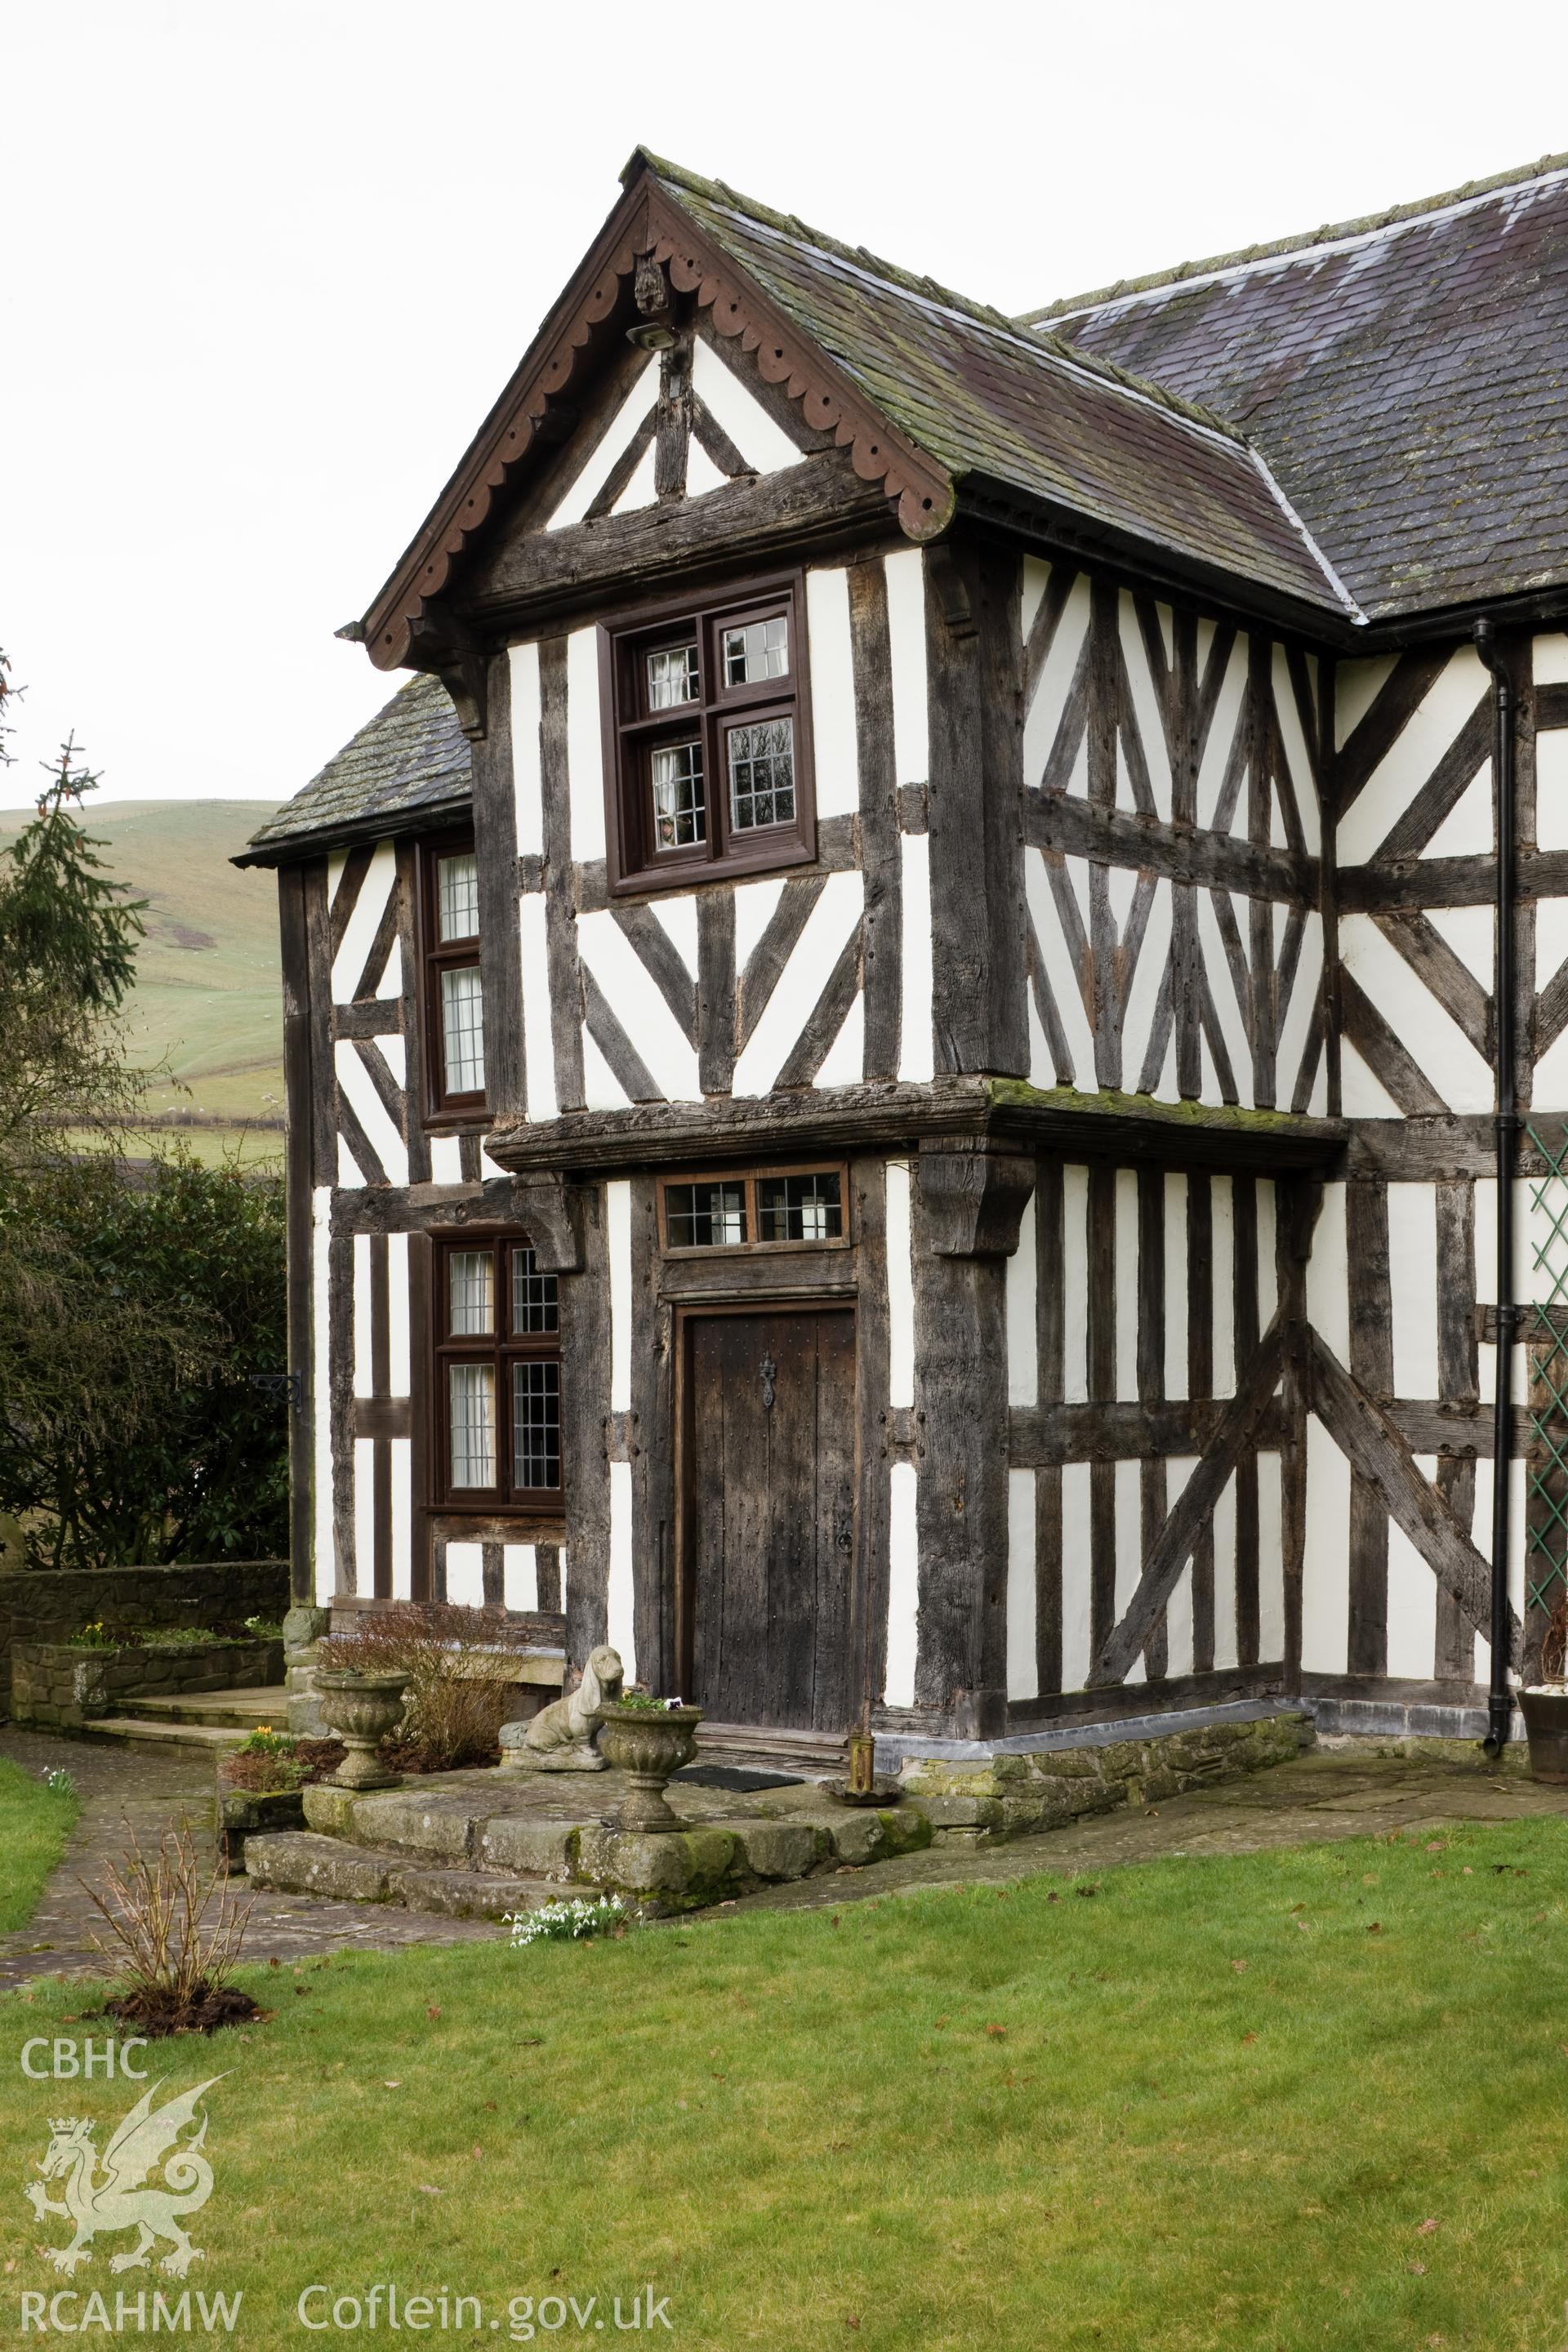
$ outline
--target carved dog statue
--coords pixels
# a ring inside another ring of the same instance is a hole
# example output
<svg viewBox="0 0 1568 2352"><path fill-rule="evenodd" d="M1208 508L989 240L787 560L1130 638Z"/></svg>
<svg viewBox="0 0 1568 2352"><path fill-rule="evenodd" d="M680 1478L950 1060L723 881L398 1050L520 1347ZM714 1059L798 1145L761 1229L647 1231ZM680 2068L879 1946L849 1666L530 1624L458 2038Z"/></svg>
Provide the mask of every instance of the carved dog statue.
<svg viewBox="0 0 1568 2352"><path fill-rule="evenodd" d="M525 1723L506 1725L500 1733L504 1764L508 1769L543 1771L596 1771L607 1769L607 1760L595 1749L595 1739L604 1705L620 1697L624 1676L623 1662L616 1649L605 1644L592 1651L576 1689Z"/></svg>

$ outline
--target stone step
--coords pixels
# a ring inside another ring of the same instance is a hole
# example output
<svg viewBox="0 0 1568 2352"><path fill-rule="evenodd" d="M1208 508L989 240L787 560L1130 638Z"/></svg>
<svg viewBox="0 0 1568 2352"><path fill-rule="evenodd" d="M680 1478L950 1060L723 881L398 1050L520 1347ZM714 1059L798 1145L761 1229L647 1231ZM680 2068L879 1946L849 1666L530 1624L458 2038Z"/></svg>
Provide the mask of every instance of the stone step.
<svg viewBox="0 0 1568 2352"><path fill-rule="evenodd" d="M286 1727L287 1693L282 1685L268 1685L171 1696L132 1695L121 1699L122 1717L161 1723L183 1724L249 1732L264 1726L281 1731Z"/></svg>
<svg viewBox="0 0 1568 2352"><path fill-rule="evenodd" d="M338 1900L395 1904L406 1908L458 1917L503 1918L504 1915L563 1899L594 1899L599 1891L594 1887L473 1870L416 1860L405 1851L350 1844L340 1839L308 1831L256 1834L246 1840L246 1873L258 1887Z"/></svg>
<svg viewBox="0 0 1568 2352"><path fill-rule="evenodd" d="M104 1717L90 1718L81 1727L80 1737L90 1741L157 1749L196 1748L217 1757L237 1748L247 1735L244 1729L176 1721L169 1722L149 1718Z"/></svg>

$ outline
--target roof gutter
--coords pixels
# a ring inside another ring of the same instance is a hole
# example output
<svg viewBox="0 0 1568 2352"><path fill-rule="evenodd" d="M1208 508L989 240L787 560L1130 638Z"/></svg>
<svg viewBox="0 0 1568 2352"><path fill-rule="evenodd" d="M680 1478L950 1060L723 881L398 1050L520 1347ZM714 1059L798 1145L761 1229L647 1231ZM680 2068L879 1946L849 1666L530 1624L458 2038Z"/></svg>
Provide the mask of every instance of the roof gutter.
<svg viewBox="0 0 1568 2352"><path fill-rule="evenodd" d="M1514 1188L1520 1124L1515 1061L1515 936L1516 890L1515 754L1516 719L1513 685L1490 618L1474 624L1474 647L1493 681L1497 836L1496 869L1495 1022L1497 1317L1490 1610L1490 1664L1485 1753L1495 1759L1508 1743L1511 1713L1508 1576L1513 1443L1512 1387L1514 1344L1522 1311L1514 1299Z"/></svg>

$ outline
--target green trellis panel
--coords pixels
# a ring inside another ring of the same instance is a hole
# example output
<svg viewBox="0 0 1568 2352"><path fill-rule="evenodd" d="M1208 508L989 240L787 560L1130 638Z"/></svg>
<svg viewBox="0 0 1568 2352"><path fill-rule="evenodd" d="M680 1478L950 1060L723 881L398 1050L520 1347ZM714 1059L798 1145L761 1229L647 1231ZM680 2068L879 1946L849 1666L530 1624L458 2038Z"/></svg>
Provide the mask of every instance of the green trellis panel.
<svg viewBox="0 0 1568 2352"><path fill-rule="evenodd" d="M1545 1230L1534 1245L1535 1298L1526 1311L1525 1331L1531 1366L1526 1571L1529 1607L1549 1614L1568 1580L1568 1124L1557 1128L1554 1141L1531 1123L1527 1136L1545 1162L1545 1174L1531 1185L1532 1205Z"/></svg>

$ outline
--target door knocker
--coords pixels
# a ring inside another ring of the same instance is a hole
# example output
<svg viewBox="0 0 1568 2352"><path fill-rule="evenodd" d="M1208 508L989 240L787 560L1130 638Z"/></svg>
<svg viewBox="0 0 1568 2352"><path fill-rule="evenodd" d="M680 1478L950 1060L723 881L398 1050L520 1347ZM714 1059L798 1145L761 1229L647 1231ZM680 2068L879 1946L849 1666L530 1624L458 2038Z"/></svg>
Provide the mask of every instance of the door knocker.
<svg viewBox="0 0 1568 2352"><path fill-rule="evenodd" d="M764 1355L761 1369L763 1405L765 1411L771 1412L775 1402L775 1382L777 1368L771 1355Z"/></svg>

